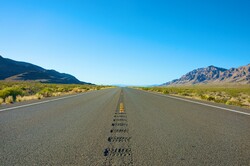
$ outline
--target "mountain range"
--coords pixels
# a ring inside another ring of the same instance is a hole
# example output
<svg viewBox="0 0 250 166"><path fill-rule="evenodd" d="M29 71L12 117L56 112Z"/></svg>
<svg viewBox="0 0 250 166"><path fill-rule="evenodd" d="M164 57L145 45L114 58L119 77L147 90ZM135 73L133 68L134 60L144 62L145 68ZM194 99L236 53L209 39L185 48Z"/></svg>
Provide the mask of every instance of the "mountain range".
<svg viewBox="0 0 250 166"><path fill-rule="evenodd" d="M213 66L209 66L205 68L199 68L187 73L188 74L183 75L181 78L173 80L169 82L162 84L162 86L177 85L182 85L203 84L226 84L230 83L243 84L250 84L250 64L236 68L234 68L226 69L218 67Z"/></svg>
<svg viewBox="0 0 250 166"><path fill-rule="evenodd" d="M29 63L25 62L21 62L13 60L0 56L0 80L13 81L33 81L45 83L50 83L73 84L92 84L90 83L82 82L75 77L69 74L63 73L53 70L48 70L36 65ZM204 68L199 68L187 73L180 78L162 84L162 86L188 85L199 84L226 84L230 83L243 84L250 84L250 64L236 68L232 68L228 69L217 67L212 65Z"/></svg>
<svg viewBox="0 0 250 166"><path fill-rule="evenodd" d="M13 60L0 56L0 80L13 81L35 81L45 83L50 83L71 84L91 84L89 83L83 82L79 80L75 77L69 74L63 73L58 72L54 70L48 70L36 65L34 65L30 63L25 62L21 62Z"/></svg>

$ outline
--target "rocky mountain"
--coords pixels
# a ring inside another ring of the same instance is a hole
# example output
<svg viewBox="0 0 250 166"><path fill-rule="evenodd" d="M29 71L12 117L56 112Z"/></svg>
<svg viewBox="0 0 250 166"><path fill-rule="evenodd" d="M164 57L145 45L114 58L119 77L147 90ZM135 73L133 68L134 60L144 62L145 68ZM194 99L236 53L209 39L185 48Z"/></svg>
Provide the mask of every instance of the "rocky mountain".
<svg viewBox="0 0 250 166"><path fill-rule="evenodd" d="M71 75L70 74L60 73L54 70L47 70L41 67L34 65L30 63L22 62L15 61L10 59L4 58L0 55L0 80L17 81L36 81L46 83L51 83L72 84L90 84L88 83L79 81L78 79Z"/></svg>
<svg viewBox="0 0 250 166"><path fill-rule="evenodd" d="M169 82L162 84L163 86L174 85L182 85L201 84L218 84L233 83L246 84L250 84L250 64L248 64L248 65L237 68L226 69L213 66L209 66L205 68L202 68L196 69L182 76L181 78L173 80Z"/></svg>

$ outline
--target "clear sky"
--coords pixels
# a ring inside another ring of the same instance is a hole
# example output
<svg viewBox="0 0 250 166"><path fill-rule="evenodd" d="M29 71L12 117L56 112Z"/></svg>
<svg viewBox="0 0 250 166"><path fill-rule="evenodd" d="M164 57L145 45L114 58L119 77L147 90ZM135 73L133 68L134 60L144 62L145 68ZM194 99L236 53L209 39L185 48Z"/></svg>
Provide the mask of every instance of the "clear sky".
<svg viewBox="0 0 250 166"><path fill-rule="evenodd" d="M250 63L250 0L244 0L128 0L12 0L0 0L0 55L7 58L34 63L47 69L54 69L58 71L72 74L81 80L98 84L118 84L141 85L160 84L179 77L187 72L197 68L212 65L225 68L238 67Z"/></svg>

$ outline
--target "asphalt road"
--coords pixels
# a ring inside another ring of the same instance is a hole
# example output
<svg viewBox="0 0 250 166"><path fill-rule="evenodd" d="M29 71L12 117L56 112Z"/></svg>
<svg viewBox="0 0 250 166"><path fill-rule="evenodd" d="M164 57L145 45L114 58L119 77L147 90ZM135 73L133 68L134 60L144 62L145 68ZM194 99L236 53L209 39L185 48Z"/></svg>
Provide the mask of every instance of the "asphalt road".
<svg viewBox="0 0 250 166"><path fill-rule="evenodd" d="M34 101L38 104L30 104L26 106L24 102L20 105L0 106L0 165L116 165L210 165L250 165L250 115L237 112L233 112L223 109L186 101L178 99L128 88L114 88L103 90L90 92L75 96L70 96L60 99L41 101ZM232 109L249 113L249 110L233 107ZM5 107L9 107L6 111Z"/></svg>

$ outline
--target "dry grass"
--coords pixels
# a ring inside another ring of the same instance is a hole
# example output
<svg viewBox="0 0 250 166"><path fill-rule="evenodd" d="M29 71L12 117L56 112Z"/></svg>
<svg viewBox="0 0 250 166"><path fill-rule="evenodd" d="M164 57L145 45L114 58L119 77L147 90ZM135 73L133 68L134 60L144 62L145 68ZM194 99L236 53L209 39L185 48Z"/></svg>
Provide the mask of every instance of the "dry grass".
<svg viewBox="0 0 250 166"><path fill-rule="evenodd" d="M4 101L4 99L2 98L0 98L0 106Z"/></svg>
<svg viewBox="0 0 250 166"><path fill-rule="evenodd" d="M18 95L16 98L16 102L20 102L32 100L35 100L45 98L41 95L37 94L38 95L23 96Z"/></svg>
<svg viewBox="0 0 250 166"><path fill-rule="evenodd" d="M41 99L46 97L59 96L78 93L81 93L93 90L98 90L103 89L108 87L110 86L104 86L88 85L82 84L84 85L78 84L46 84L34 82L12 82L0 81L0 104L5 103L21 102L24 101Z"/></svg>
<svg viewBox="0 0 250 166"><path fill-rule="evenodd" d="M142 87L138 89L140 89L148 91L152 91L161 93L165 94L169 94L179 96L196 99L210 101L210 102L223 103L223 104L241 106L241 107L250 108L250 85L216 85L197 85L193 86L187 86L165 87L152 87L148 88Z"/></svg>
<svg viewBox="0 0 250 166"><path fill-rule="evenodd" d="M5 98L5 102L6 104L10 104L14 102L14 100L13 96L9 96Z"/></svg>

